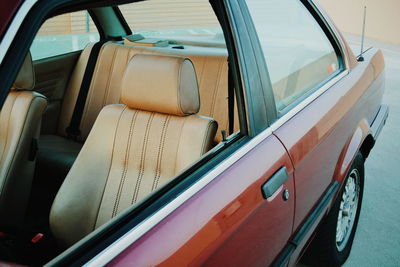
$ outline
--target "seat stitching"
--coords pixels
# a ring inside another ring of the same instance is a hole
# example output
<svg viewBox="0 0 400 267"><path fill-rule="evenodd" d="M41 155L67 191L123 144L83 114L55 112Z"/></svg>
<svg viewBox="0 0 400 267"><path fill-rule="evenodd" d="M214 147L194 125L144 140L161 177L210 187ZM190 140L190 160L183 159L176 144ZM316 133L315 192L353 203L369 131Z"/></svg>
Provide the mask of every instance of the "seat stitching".
<svg viewBox="0 0 400 267"><path fill-rule="evenodd" d="M214 113L215 106L216 100L216 98L218 91L220 83L221 75L222 71L221 62L219 62L218 72L218 76L216 84L214 89L213 98L212 104L210 112L210 117L213 117Z"/></svg>
<svg viewBox="0 0 400 267"><path fill-rule="evenodd" d="M10 116L8 116L6 128L7 129L9 128L11 118L11 114L13 113L12 111L14 107L16 100L18 97L17 95L15 98L14 96L13 102L11 106L11 112ZM8 142L9 139L8 138L9 130L6 131L6 137L5 139L6 141L4 145L2 153L0 158L0 162L1 162L4 156L4 151L5 153Z"/></svg>
<svg viewBox="0 0 400 267"><path fill-rule="evenodd" d="M160 142L158 150L157 161L155 178L154 178L152 187L152 191L156 189L158 185L161 174L161 167L162 157L164 149L165 144L166 134L170 118L170 115L168 115L165 119L162 130L162 133L160 138Z"/></svg>
<svg viewBox="0 0 400 267"><path fill-rule="evenodd" d="M117 130L119 126L121 118L124 112L126 111L127 107L125 106L121 112L118 118L117 124L115 129L114 136L113 145L112 150L111 159L107 176L103 190L101 198L101 201L103 200L105 192L106 186L107 186L110 175L110 173L114 156L115 146L116 137L117 133ZM94 228L95 230L98 219L100 211L101 204L102 202L100 202L97 213L96 218L94 221L93 230Z"/></svg>
<svg viewBox="0 0 400 267"><path fill-rule="evenodd" d="M177 81L178 86L177 99L178 108L177 109L177 113L175 114L179 114L179 110L182 114L186 114L185 113L182 107L181 102L181 86L182 88L181 81L181 75L183 64L186 61L184 60L183 60L180 65L179 67Z"/></svg>
<svg viewBox="0 0 400 267"><path fill-rule="evenodd" d="M128 166L130 150L134 127L135 127L136 121L138 115L138 111L135 110L135 112L133 115L131 120L129 133L128 137L128 141L125 152L124 164L121 178L120 179L120 183L118 189L116 198L113 209L112 216L113 217L115 216L118 210L119 205L123 187L124 183L125 183Z"/></svg>
<svg viewBox="0 0 400 267"><path fill-rule="evenodd" d="M203 83L202 80L203 82L203 75L205 67L206 63L205 65L206 60L204 59L203 58L202 66L199 79L200 80L199 85L199 87L200 89Z"/></svg>
<svg viewBox="0 0 400 267"><path fill-rule="evenodd" d="M86 123L87 113L88 115L89 110L90 102L91 104L94 93L93 95L93 80L94 82L97 78L98 74L97 70L100 68L100 61L96 63L94 71L90 85L87 98L81 119L80 128L82 131L82 125L85 125ZM104 46L102 46L99 53L98 58L99 59L102 52L104 48ZM80 88L76 96L75 102L75 106L78 99ZM89 59L90 58L87 58L86 63L87 64ZM83 79L83 75L82 78L81 83L82 85ZM72 112L71 114L71 119L72 117Z"/></svg>
<svg viewBox="0 0 400 267"><path fill-rule="evenodd" d="M175 157L174 176L176 173L177 158L178 156L179 150L181 143L182 139L181 136L182 138L182 133L185 125L187 121L191 116L186 116L185 118L184 116L183 124L182 122L181 127L179 131L178 144Z"/></svg>
<svg viewBox="0 0 400 267"><path fill-rule="evenodd" d="M200 156L201 156L206 152L205 149L206 142L209 138L209 132L210 128L214 121L209 121L204 137L202 144L202 146L200 152Z"/></svg>
<svg viewBox="0 0 400 267"><path fill-rule="evenodd" d="M145 157L146 157L148 141L149 141L149 134L151 126L155 114L156 113L152 112L149 118L147 123L146 128L143 145L142 148L140 164L140 168L138 178L135 187L134 193L132 199L131 204L133 204L137 201L137 197L139 192L141 181L143 177L144 173Z"/></svg>
<svg viewBox="0 0 400 267"><path fill-rule="evenodd" d="M6 142L2 153L1 159L2 161L8 144L9 138L8 138L10 131L8 128L11 120L11 116L14 112L13 111L15 107L15 102L16 104L17 100L21 94L21 92L17 92L17 95L14 97L12 105L10 109L10 116L8 117L7 124ZM34 98L32 98L30 104L29 102L29 107L26 114L25 113L25 117L23 125L22 130L18 139L18 144L17 142L16 148L14 152L17 150L20 144L21 140L21 136L27 126L26 120ZM2 185L1 186L0 194L3 193L4 188L7 181L4 181ZM8 166L11 166L14 161L15 161L16 153L14 153L11 160L11 164ZM10 172L10 168L7 170L5 178L6 176L7 178Z"/></svg>
<svg viewBox="0 0 400 267"><path fill-rule="evenodd" d="M113 76L115 61L116 55L119 50L115 49L113 54L111 66L110 65L110 70L108 74L108 77L106 86L103 98L103 106L105 106L107 101L107 98L109 94L109 90L111 82L111 77Z"/></svg>

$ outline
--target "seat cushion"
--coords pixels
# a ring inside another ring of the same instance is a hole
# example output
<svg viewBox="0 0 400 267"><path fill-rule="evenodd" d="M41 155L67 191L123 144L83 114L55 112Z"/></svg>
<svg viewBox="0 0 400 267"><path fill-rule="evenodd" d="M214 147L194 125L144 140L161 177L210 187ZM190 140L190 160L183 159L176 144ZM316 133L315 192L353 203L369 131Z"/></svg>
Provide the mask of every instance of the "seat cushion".
<svg viewBox="0 0 400 267"><path fill-rule="evenodd" d="M146 197L152 192L169 181L192 164L211 148L218 125L215 120L197 115L185 115L198 110L198 88L193 64L184 58L144 55L133 57L127 66L122 83L123 100L127 105L116 104L106 106L100 113L84 145L53 202L50 215L50 224L52 232L61 246L69 246ZM139 86L132 86L131 73L138 68L135 59L146 71L140 79ZM148 66L154 63L165 72L157 77L160 81L156 83L152 82L154 77L149 75L153 70ZM140 103L135 102L138 94L148 110L139 109ZM171 102L165 105L159 100L165 100ZM150 94L145 97L143 92L147 90ZM160 108L154 103L162 103ZM160 84L166 85L165 90Z"/></svg>
<svg viewBox="0 0 400 267"><path fill-rule="evenodd" d="M192 50L179 50L171 48L173 45L164 48L144 47L138 47L108 42L102 46L96 65L85 106L80 127L81 132L80 141L85 141L101 109L107 105L121 103L121 85L124 71L131 58L140 53L163 55L178 56L188 58L194 65L198 82L200 97L200 110L197 114L215 119L218 123L219 127L218 133L215 138L215 142L219 142L223 139L219 131L224 130L228 131L228 72L227 55L226 51L222 53L200 54ZM65 130L68 126L70 122L77 98L86 64L91 51L92 45L88 45L82 53L75 69L73 73L64 98L59 122L58 135L67 136ZM235 104L235 116L234 131L239 131L239 122Z"/></svg>
<svg viewBox="0 0 400 267"><path fill-rule="evenodd" d="M211 119L194 115L183 117L145 111L131 110L122 105L109 105L102 110L93 128L78 157L57 194L51 209L50 220L51 230L61 246L66 247L71 245L129 207L142 199L156 189L171 180L177 174L189 166L209 150L217 128L217 123Z"/></svg>
<svg viewBox="0 0 400 267"><path fill-rule="evenodd" d="M47 104L45 97L37 93L28 91L11 90L0 112L0 219L0 226L17 226L23 222L28 201L35 165L35 153L34 144L39 132L42 114L46 108Z"/></svg>

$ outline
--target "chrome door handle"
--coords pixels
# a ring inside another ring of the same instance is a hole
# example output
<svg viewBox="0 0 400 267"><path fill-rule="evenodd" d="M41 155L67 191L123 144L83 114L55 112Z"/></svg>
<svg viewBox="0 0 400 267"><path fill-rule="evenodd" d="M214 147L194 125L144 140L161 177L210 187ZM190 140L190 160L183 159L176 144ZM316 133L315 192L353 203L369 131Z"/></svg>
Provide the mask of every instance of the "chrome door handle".
<svg viewBox="0 0 400 267"><path fill-rule="evenodd" d="M269 179L261 186L263 197L266 199L270 197L288 180L289 176L286 167L282 167Z"/></svg>

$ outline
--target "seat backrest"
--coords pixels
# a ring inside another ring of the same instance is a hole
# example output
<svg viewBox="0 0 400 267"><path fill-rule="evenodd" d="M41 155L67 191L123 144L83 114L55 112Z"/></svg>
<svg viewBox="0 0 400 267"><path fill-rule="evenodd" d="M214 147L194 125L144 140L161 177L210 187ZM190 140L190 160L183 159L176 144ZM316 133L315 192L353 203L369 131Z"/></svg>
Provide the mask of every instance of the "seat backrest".
<svg viewBox="0 0 400 267"><path fill-rule="evenodd" d="M46 97L30 90L34 88L35 77L30 53L28 53L14 84L0 112L0 219L0 226L16 226L21 224L24 218L29 197L35 164L35 139L37 140L39 134L42 115L47 105Z"/></svg>
<svg viewBox="0 0 400 267"><path fill-rule="evenodd" d="M196 115L200 107L200 102L195 71L191 61L187 58L137 54L130 60L121 83L121 104L109 105L102 109L83 147L57 195L51 209L50 222L52 232L62 245L67 246L71 245L127 208L139 201L193 163L212 147L212 143L218 126L215 120Z"/></svg>
<svg viewBox="0 0 400 267"><path fill-rule="evenodd" d="M80 140L84 141L91 129L101 109L106 105L120 103L121 92L120 87L124 71L129 61L135 54L140 53L177 56L189 58L193 63L195 67L199 85L201 104L199 114L205 116L214 118L219 123L219 130L228 129L228 102L227 79L228 75L227 56L224 52L219 52L212 55L208 55L204 53L195 53L190 51L167 48L152 48L118 44L109 42L103 45L99 55L93 76L80 126L81 133ZM83 51L76 68L72 76L64 101L59 122L59 135L67 136L65 130L70 122L73 111L80 87L80 83L82 79L85 66L92 46L90 45ZM235 114L235 130L239 129L238 117ZM221 139L221 135L217 134L215 140L218 143Z"/></svg>

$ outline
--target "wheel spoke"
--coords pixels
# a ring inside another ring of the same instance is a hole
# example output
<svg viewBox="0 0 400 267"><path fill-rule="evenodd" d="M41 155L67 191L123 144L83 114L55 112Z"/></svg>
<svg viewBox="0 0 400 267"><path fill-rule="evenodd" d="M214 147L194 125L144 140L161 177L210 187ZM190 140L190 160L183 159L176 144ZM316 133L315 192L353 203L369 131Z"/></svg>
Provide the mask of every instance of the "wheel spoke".
<svg viewBox="0 0 400 267"><path fill-rule="evenodd" d="M354 223L357 209L358 205L359 187L359 174L357 169L353 169L348 177L344 186L341 198L337 220L336 235L336 245L339 251L343 250L346 245L353 228Z"/></svg>

